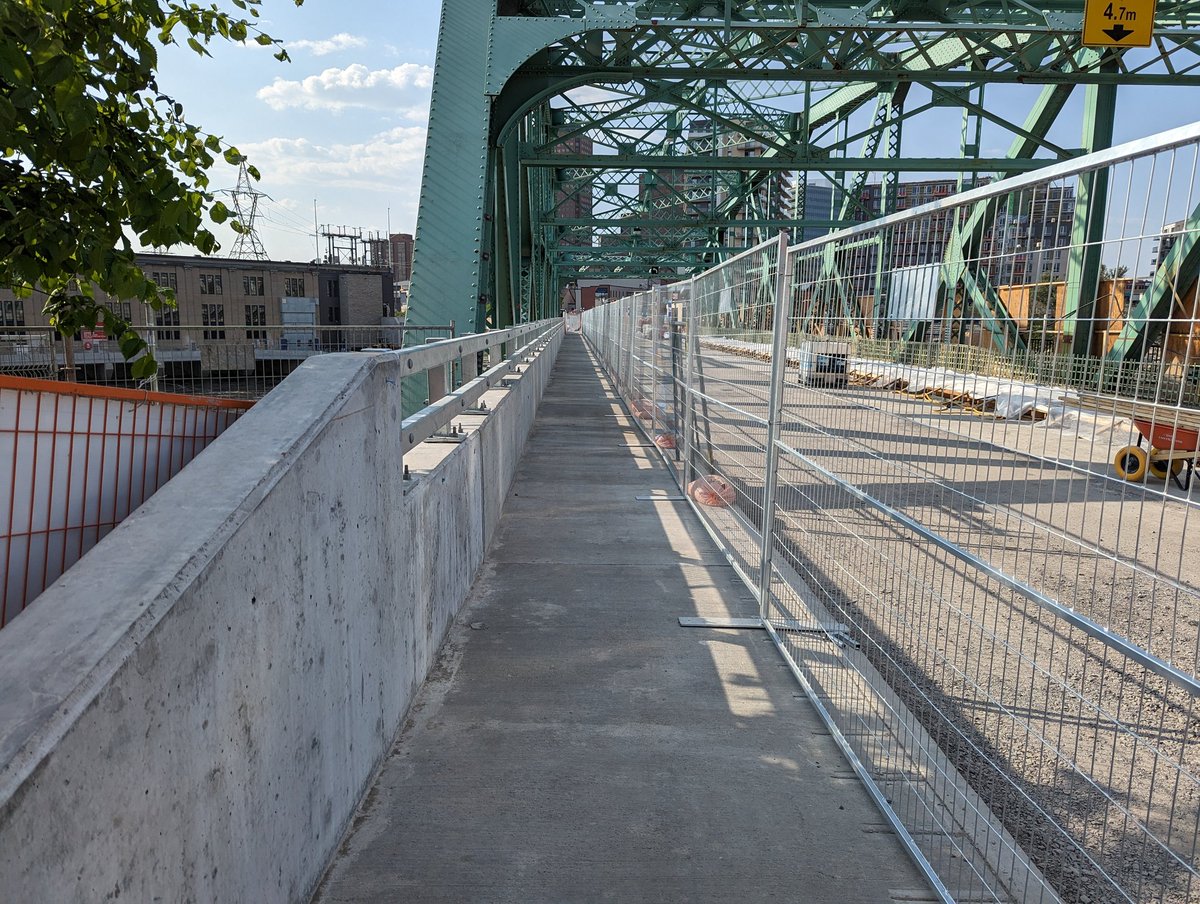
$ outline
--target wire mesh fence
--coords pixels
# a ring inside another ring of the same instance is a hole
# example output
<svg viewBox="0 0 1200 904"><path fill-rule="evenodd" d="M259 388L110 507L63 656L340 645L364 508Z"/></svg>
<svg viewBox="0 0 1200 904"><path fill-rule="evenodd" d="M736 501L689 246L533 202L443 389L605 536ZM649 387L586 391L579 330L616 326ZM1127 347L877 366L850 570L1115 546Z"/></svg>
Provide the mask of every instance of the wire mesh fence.
<svg viewBox="0 0 1200 904"><path fill-rule="evenodd" d="M1011 179L801 244L767 242L703 274L586 312L583 331L759 601L764 622L846 753L945 901L1191 901L1200 899L1200 725L1196 708L1200 646L1200 560L1191 531L1200 496L1191 478L1200 446L1200 326L1196 283L1200 271L1200 124Z"/></svg>
<svg viewBox="0 0 1200 904"><path fill-rule="evenodd" d="M116 340L108 337L99 329L66 340L50 328L0 327L0 374L174 393L254 400L261 398L308 358L320 354L358 351L370 348L398 349L406 345L455 337L455 326L415 326L219 325L199 326L183 325L163 319L159 325L140 329L159 363L158 373L150 379L135 380Z"/></svg>

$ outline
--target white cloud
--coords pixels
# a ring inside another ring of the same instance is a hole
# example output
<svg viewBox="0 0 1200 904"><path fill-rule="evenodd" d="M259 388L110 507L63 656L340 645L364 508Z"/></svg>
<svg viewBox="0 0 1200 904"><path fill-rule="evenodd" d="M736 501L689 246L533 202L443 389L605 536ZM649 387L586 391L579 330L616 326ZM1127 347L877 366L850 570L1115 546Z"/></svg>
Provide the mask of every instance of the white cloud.
<svg viewBox="0 0 1200 904"><path fill-rule="evenodd" d="M578 88L574 88L564 92L564 96L576 105L589 105L628 101L632 95L626 92L621 92L594 86L583 86Z"/></svg>
<svg viewBox="0 0 1200 904"><path fill-rule="evenodd" d="M366 38L345 33L338 33L326 39L318 40L302 40L290 41L285 44L288 49L307 50L315 56L324 56L339 51L366 46L367 42Z"/></svg>
<svg viewBox="0 0 1200 904"><path fill-rule="evenodd" d="M319 143L303 138L273 138L263 142L244 145L240 147L263 173L263 186L280 184L362 189L395 192L419 182L420 168L424 155L426 129L419 126L396 127L376 135L364 142L355 144Z"/></svg>
<svg viewBox="0 0 1200 904"><path fill-rule="evenodd" d="M409 62L393 68L372 70L358 63L345 68L332 68L299 81L278 79L257 92L257 97L276 110L298 107L303 109L340 111L350 108L364 108L393 111L408 119L421 121L426 117L433 76L433 68Z"/></svg>

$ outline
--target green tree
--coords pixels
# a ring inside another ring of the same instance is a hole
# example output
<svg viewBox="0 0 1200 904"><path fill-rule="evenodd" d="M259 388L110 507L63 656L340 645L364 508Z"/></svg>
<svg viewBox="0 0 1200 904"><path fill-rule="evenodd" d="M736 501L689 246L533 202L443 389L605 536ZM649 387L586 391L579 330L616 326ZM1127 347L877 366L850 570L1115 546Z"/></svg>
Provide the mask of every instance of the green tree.
<svg viewBox="0 0 1200 904"><path fill-rule="evenodd" d="M1108 281L1121 279L1127 276L1128 270L1128 266L1122 265L1112 268L1102 265L1100 271L1099 277L1101 281Z"/></svg>
<svg viewBox="0 0 1200 904"><path fill-rule="evenodd" d="M157 79L159 48L182 41L195 53L207 57L213 40L274 46L280 62L289 58L278 42L255 25L262 0L228 0L236 11L171 0L0 0L0 283L28 296L36 287L49 295L45 310L53 326L65 337L103 322L140 378L154 373L157 365L131 325L95 298L94 286L119 299L143 301L156 309L175 303L170 292L155 285L135 263L133 239L145 246L168 247L185 244L210 254L220 246L206 224L229 221L236 232L243 228L209 191L209 172L219 155L232 164L242 160L240 153L186 118L182 105L160 90Z"/></svg>
<svg viewBox="0 0 1200 904"><path fill-rule="evenodd" d="M1053 330L1056 322L1055 303L1055 275L1047 270L1039 278L1035 286L1031 289L1028 319L1029 317L1030 348L1040 351L1053 347Z"/></svg>

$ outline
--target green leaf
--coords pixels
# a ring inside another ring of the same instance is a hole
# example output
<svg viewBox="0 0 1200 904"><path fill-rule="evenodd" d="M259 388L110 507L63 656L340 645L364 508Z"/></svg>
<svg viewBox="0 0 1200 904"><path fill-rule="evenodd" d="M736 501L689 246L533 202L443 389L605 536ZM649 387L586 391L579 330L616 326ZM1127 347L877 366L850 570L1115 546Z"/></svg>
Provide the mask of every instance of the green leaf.
<svg viewBox="0 0 1200 904"><path fill-rule="evenodd" d="M261 0L229 0L230 7L249 14L245 20L203 0L0 0L0 285L27 299L35 289L45 293L44 309L55 328L68 335L95 326L99 317L118 331L121 320L97 302L96 297L163 306L174 302L137 267L131 241L157 246L191 245L208 255L220 248L208 224L230 220L233 212L209 193L210 171L219 156L242 163L241 154L185 117L185 109L157 87L158 48L178 41L205 57L213 40L248 41L274 48L279 42L250 24L258 17ZM145 376L153 372L154 363L134 334L122 337L123 353L136 355Z"/></svg>
<svg viewBox="0 0 1200 904"><path fill-rule="evenodd" d="M147 347L145 341L135 334L127 334L121 338L119 345L122 354L127 360L131 360Z"/></svg>
<svg viewBox="0 0 1200 904"><path fill-rule="evenodd" d="M158 363L152 356L147 353L133 362L130 367L130 371L133 378L139 380L147 379L155 375L158 369Z"/></svg>

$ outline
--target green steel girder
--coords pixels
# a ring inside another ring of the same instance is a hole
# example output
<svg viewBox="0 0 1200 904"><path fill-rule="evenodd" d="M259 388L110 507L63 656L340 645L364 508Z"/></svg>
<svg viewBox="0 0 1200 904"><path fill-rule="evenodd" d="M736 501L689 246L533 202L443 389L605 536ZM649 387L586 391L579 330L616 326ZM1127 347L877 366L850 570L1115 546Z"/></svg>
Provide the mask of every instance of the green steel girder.
<svg viewBox="0 0 1200 904"><path fill-rule="evenodd" d="M1028 172L1044 166L1049 162L1045 159L931 157L894 159L861 157L832 159L824 156L762 157L705 157L667 158L657 155L587 155L566 154L540 157L528 155L522 158L521 165L532 168L568 167L594 169L637 170L666 168L702 171L708 170L750 172L767 170L788 172L800 169L820 169L832 172L860 173L865 169L872 172L944 173L950 171L998 173L1010 174Z"/></svg>
<svg viewBox="0 0 1200 904"><path fill-rule="evenodd" d="M998 212L998 201L990 200L958 212L939 277L938 308L943 314L955 307L960 287L965 302L971 306L989 331L997 348L1003 352L1011 352L1024 348L1024 343L1017 326L985 274L973 271L968 262L979 259L982 246ZM1009 150L1010 158L1024 157L1040 146L1072 93L1072 86L1053 85L1044 88ZM920 338L924 326L915 323L907 331L905 339Z"/></svg>
<svg viewBox="0 0 1200 904"><path fill-rule="evenodd" d="M1148 349L1164 336L1170 317L1176 306L1187 299L1200 276L1200 206L1198 206L1184 223L1176 241L1156 271L1150 285L1138 301L1125 312L1123 329L1105 357L1111 362L1140 359Z"/></svg>
<svg viewBox="0 0 1200 904"><path fill-rule="evenodd" d="M855 7L759 0L621 2L617 0L444 0L418 223L410 317L415 324L454 321L484 327L555 312L561 283L580 270L695 269L732 250L723 233L730 225L745 232L805 224L763 207L755 188L774 173L803 168L816 172L1018 172L1051 160L1031 160L1037 151L1059 159L1072 152L1045 141L1046 132L1000 122L1026 141L1027 151L1005 160L909 159L889 144L893 157L849 156L845 145L868 134L843 124L885 86L925 85L932 93L931 103L904 110L905 119L938 104L955 103L993 121L982 105L957 92L957 86L981 84L1200 84L1196 3L1159 2L1154 48L1144 53L1088 56L1079 53L1080 2L1059 0L1049 4L896 2ZM640 173L678 169L706 174L712 188L704 202L679 191L647 196L620 167ZM605 216L643 232L643 246L629 252L569 244L594 241ZM690 140L685 127L688 117L723 123L716 138ZM594 216L563 216L568 195L592 200ZM565 152L571 134L614 153ZM749 137L766 149L755 158L732 156ZM788 107L788 97L822 91L799 111ZM573 93L588 87L600 97L582 101ZM681 223L689 204L696 222Z"/></svg>
<svg viewBox="0 0 1200 904"><path fill-rule="evenodd" d="M1022 8L1010 5L1003 20L989 23L962 21L912 23L843 21L817 24L782 23L737 25L727 41L725 27L705 22L634 23L600 34L576 34L565 38L547 55L524 70L527 76L546 78L561 76L612 81L645 78L649 70L659 79L689 79L702 69L708 78L756 81L807 79L864 82L874 80L873 69L903 81L972 84L986 83L1161 84L1196 84L1200 79L1194 27L1162 13L1168 4L1159 4L1155 30L1156 53L1120 57L1115 72L1077 62L1083 11L1073 3L1074 9L1053 10L1020 23ZM895 47L912 48L911 57L935 61L928 69L896 71ZM808 6L830 14L834 10ZM1174 9L1191 4L1169 4Z"/></svg>
<svg viewBox="0 0 1200 904"><path fill-rule="evenodd" d="M883 267L883 243L880 235L876 234L836 245L828 244L804 256L798 266L802 267L807 263L818 262L816 278L812 282L816 288L802 319L802 331L812 331L815 323L820 322L825 333L832 333L834 323L840 320L849 326L850 335L859 336L865 332L862 315L855 299L847 289L847 284L856 278L868 280L877 296L881 292ZM873 260L873 265L868 272L858 272L848 276L843 273L842 260ZM831 302L836 301L840 316L834 316Z"/></svg>
<svg viewBox="0 0 1200 904"><path fill-rule="evenodd" d="M909 86L882 86L877 96L876 109L873 119L873 127L865 137L861 156L865 160L876 160L880 149L887 146L892 124L899 119L899 110L902 106ZM855 209L860 207L859 197L871 171L865 167L857 171L856 177L842 199L840 219L849 220ZM887 159L888 173L897 173L895 166L900 162L889 155ZM891 209L875 213L891 213Z"/></svg>
<svg viewBox="0 0 1200 904"><path fill-rule="evenodd" d="M1087 356L1091 353L1104 226L1103 217L1092 215L1092 211L1104 211L1107 206L1109 175L1107 169L1082 176L1079 181L1066 285L1066 301L1062 328L1065 335L1072 336L1072 353L1079 356ZM1116 108L1116 88L1108 85L1086 87L1085 119L1083 126L1083 138L1086 151L1097 151L1111 146Z"/></svg>

